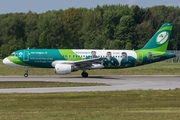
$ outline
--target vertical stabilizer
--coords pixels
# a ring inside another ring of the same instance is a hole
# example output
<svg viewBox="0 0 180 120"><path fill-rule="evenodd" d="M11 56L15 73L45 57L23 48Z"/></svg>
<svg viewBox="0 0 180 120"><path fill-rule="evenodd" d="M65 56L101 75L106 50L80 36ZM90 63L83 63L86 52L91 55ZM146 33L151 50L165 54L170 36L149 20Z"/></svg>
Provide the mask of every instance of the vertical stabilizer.
<svg viewBox="0 0 180 120"><path fill-rule="evenodd" d="M158 51L166 52L168 44L170 37L173 24L174 23L166 23L162 25L162 26L149 41L141 50L149 49L153 50L151 49Z"/></svg>

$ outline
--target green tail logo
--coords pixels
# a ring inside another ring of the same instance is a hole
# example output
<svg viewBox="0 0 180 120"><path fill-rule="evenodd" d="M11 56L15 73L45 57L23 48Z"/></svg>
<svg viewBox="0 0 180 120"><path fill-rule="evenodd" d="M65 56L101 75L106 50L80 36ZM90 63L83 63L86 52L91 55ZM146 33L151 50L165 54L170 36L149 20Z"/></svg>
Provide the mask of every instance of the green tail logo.
<svg viewBox="0 0 180 120"><path fill-rule="evenodd" d="M163 44L164 43L168 40L169 34L168 32L161 32L158 36L156 40L157 42L157 44Z"/></svg>
<svg viewBox="0 0 180 120"><path fill-rule="evenodd" d="M162 35L161 33L159 37L163 37L163 33Z"/></svg>
<svg viewBox="0 0 180 120"><path fill-rule="evenodd" d="M174 23L166 23L162 25L162 26L149 41L141 50L149 49L153 50L158 51L166 52L169 40L170 37L173 24Z"/></svg>

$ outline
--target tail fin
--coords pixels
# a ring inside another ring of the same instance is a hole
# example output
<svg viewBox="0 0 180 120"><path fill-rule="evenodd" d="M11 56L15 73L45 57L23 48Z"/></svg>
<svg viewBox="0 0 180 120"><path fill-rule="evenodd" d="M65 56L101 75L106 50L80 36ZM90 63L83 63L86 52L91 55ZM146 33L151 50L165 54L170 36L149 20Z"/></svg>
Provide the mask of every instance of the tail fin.
<svg viewBox="0 0 180 120"><path fill-rule="evenodd" d="M166 52L169 40L170 37L173 24L174 23L166 23L162 25L162 26L149 41L141 50L148 49L152 49L158 51Z"/></svg>

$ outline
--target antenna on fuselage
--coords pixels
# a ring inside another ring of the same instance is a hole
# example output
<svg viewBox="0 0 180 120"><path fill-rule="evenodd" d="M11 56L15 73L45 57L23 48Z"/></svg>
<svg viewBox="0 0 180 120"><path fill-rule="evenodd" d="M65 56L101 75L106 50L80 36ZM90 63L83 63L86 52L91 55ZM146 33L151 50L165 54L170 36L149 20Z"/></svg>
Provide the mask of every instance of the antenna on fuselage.
<svg viewBox="0 0 180 120"><path fill-rule="evenodd" d="M30 47L26 48L29 49L29 48Z"/></svg>

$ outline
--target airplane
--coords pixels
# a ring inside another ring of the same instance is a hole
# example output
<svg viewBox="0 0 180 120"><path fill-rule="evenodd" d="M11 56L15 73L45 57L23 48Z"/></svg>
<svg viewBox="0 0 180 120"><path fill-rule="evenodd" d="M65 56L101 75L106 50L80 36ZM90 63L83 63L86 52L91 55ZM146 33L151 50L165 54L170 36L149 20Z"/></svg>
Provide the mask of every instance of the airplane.
<svg viewBox="0 0 180 120"><path fill-rule="evenodd" d="M16 67L21 67L26 68L25 72L24 77L28 77L28 69L31 68L54 68L56 74L68 74L75 71L82 70L82 77L88 77L88 72L87 74L86 70L99 69L117 69L126 68L144 65L152 63L161 61L172 58L176 56L174 53L166 52L171 32L173 25L173 23L166 23L161 26L161 27L155 34L148 42L144 47L138 50L104 50L95 49L97 50L91 49L27 49L19 50L14 52L9 56L3 59L3 63L6 65Z"/></svg>

